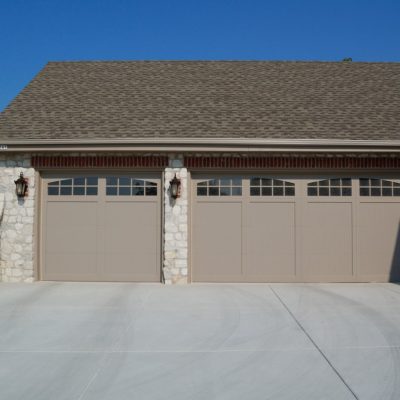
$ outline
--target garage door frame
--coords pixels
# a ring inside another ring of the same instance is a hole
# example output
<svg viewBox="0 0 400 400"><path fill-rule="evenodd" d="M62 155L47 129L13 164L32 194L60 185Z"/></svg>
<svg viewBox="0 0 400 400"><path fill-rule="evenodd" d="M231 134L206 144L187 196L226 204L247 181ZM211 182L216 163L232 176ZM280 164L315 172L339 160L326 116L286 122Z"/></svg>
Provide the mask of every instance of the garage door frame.
<svg viewBox="0 0 400 400"><path fill-rule="evenodd" d="M156 175L160 182L159 191L158 228L158 247L159 257L158 261L159 279L160 283L162 279L163 243L164 243L162 226L164 219L164 169L147 167L146 169L136 168L123 169L119 168L106 169L102 168L92 168L89 170L86 168L78 168L68 169L64 168L56 169L53 168L36 170L35 180L36 184L36 196L37 200L35 203L34 244L35 252L34 262L35 280L44 280L44 235L45 231L44 218L44 211L46 194L45 193L46 187L45 180L47 179L74 176L99 176L101 177L113 175L118 175L122 176L126 175L137 176L138 178L153 177Z"/></svg>

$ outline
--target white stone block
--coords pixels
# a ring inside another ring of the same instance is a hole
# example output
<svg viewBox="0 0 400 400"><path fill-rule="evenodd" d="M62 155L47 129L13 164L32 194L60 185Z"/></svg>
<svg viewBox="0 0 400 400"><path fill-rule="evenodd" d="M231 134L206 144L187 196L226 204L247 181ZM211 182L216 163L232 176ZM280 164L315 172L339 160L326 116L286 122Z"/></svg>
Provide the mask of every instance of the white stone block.
<svg viewBox="0 0 400 400"><path fill-rule="evenodd" d="M187 242L185 241L177 241L176 243L176 247L179 248L187 248Z"/></svg>
<svg viewBox="0 0 400 400"><path fill-rule="evenodd" d="M6 202L9 202L13 200L15 196L13 192L6 192L5 194L5 198Z"/></svg>
<svg viewBox="0 0 400 400"><path fill-rule="evenodd" d="M165 241L173 240L174 238L174 234L172 233L165 233L164 237Z"/></svg>
<svg viewBox="0 0 400 400"><path fill-rule="evenodd" d="M171 259L175 259L176 253L175 251L165 251L164 255L166 260Z"/></svg>
<svg viewBox="0 0 400 400"><path fill-rule="evenodd" d="M187 224L179 224L179 231L182 232L187 232Z"/></svg>
<svg viewBox="0 0 400 400"><path fill-rule="evenodd" d="M11 262L12 261L15 261L21 259L21 255L17 253L12 253L10 257Z"/></svg>
<svg viewBox="0 0 400 400"><path fill-rule="evenodd" d="M12 277L21 277L22 275L22 271L19 269L13 269L12 272Z"/></svg>
<svg viewBox="0 0 400 400"><path fill-rule="evenodd" d="M179 233L175 233L175 239L179 241L180 240L182 240L182 233L178 232Z"/></svg>
<svg viewBox="0 0 400 400"><path fill-rule="evenodd" d="M185 214L181 215L179 217L179 224L187 224L187 215Z"/></svg>
<svg viewBox="0 0 400 400"><path fill-rule="evenodd" d="M187 257L187 248L181 248L177 249L177 257L181 259L185 259L186 261Z"/></svg>
<svg viewBox="0 0 400 400"><path fill-rule="evenodd" d="M17 238L17 234L16 231L12 230L8 230L5 232L7 239L12 240L16 239Z"/></svg>
<svg viewBox="0 0 400 400"><path fill-rule="evenodd" d="M164 250L167 251L171 251L176 249L176 242L174 241L168 241L166 242L165 242L164 246Z"/></svg>
<svg viewBox="0 0 400 400"><path fill-rule="evenodd" d="M170 222L167 222L165 225L165 232L168 233L174 233L178 232L178 227L174 224Z"/></svg>
<svg viewBox="0 0 400 400"><path fill-rule="evenodd" d="M181 209L179 205L175 205L172 209L173 215L180 215L181 211Z"/></svg>
<svg viewBox="0 0 400 400"><path fill-rule="evenodd" d="M33 168L28 168L28 169L24 171L24 176L32 178L34 177L35 171ZM29 182L30 185L33 184L33 179L30 179Z"/></svg>
<svg viewBox="0 0 400 400"><path fill-rule="evenodd" d="M183 259L176 259L175 261L175 265L178 267L182 268L186 268L187 266L187 260Z"/></svg>
<svg viewBox="0 0 400 400"><path fill-rule="evenodd" d="M25 208L33 208L34 206L34 201L32 199L28 199L24 201L24 204Z"/></svg>

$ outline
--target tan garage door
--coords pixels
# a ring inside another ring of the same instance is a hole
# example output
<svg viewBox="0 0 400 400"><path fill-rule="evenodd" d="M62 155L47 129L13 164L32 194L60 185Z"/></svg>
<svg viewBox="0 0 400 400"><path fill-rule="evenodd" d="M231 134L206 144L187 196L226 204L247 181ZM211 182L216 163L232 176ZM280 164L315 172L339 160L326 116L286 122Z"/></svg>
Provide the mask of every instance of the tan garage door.
<svg viewBox="0 0 400 400"><path fill-rule="evenodd" d="M193 281L230 282L342 282L398 280L400 276L400 241L398 232L400 217L400 180L369 177L324 176L316 177L294 176L238 175L232 176L220 174L216 175L194 175L192 187L192 238L191 243L192 277Z"/></svg>
<svg viewBox="0 0 400 400"><path fill-rule="evenodd" d="M160 223L161 208L160 179L158 175L150 174L118 174L106 176L83 173L71 175L48 176L43 179L43 202L41 268L42 280L102 281L160 281Z"/></svg>

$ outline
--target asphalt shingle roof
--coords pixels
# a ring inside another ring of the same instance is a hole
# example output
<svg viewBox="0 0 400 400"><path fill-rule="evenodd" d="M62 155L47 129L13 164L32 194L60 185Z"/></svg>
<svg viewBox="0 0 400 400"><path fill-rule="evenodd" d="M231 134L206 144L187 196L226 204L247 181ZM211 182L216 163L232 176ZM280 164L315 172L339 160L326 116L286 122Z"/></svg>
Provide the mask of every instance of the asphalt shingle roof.
<svg viewBox="0 0 400 400"><path fill-rule="evenodd" d="M0 115L0 139L22 141L32 139L56 140L61 139L90 140L148 138L198 138L359 139L400 140L400 63L316 62L222 61L111 61L107 62L50 62L44 68Z"/></svg>

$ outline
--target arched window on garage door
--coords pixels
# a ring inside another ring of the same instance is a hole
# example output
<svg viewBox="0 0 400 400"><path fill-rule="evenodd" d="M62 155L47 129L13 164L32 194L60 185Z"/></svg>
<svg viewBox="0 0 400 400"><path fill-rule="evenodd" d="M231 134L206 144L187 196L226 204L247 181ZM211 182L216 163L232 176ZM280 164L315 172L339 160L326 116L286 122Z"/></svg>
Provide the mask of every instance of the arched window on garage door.
<svg viewBox="0 0 400 400"><path fill-rule="evenodd" d="M64 179L48 182L47 192L49 196L96 196L98 193L98 177L73 177L75 178Z"/></svg>
<svg viewBox="0 0 400 400"><path fill-rule="evenodd" d="M204 181L197 183L197 196L242 196L242 179L235 177L233 178L217 178Z"/></svg>
<svg viewBox="0 0 400 400"><path fill-rule="evenodd" d="M308 196L352 196L352 183L351 178L332 178L328 179L320 180L308 183L307 188L307 192Z"/></svg>
<svg viewBox="0 0 400 400"><path fill-rule="evenodd" d="M360 184L360 196L376 196L395 197L400 196L400 183L395 181L376 178L360 178L359 182Z"/></svg>
<svg viewBox="0 0 400 400"><path fill-rule="evenodd" d="M295 185L294 183L279 179L268 178L258 177L252 177L250 180L250 196L295 196Z"/></svg>

